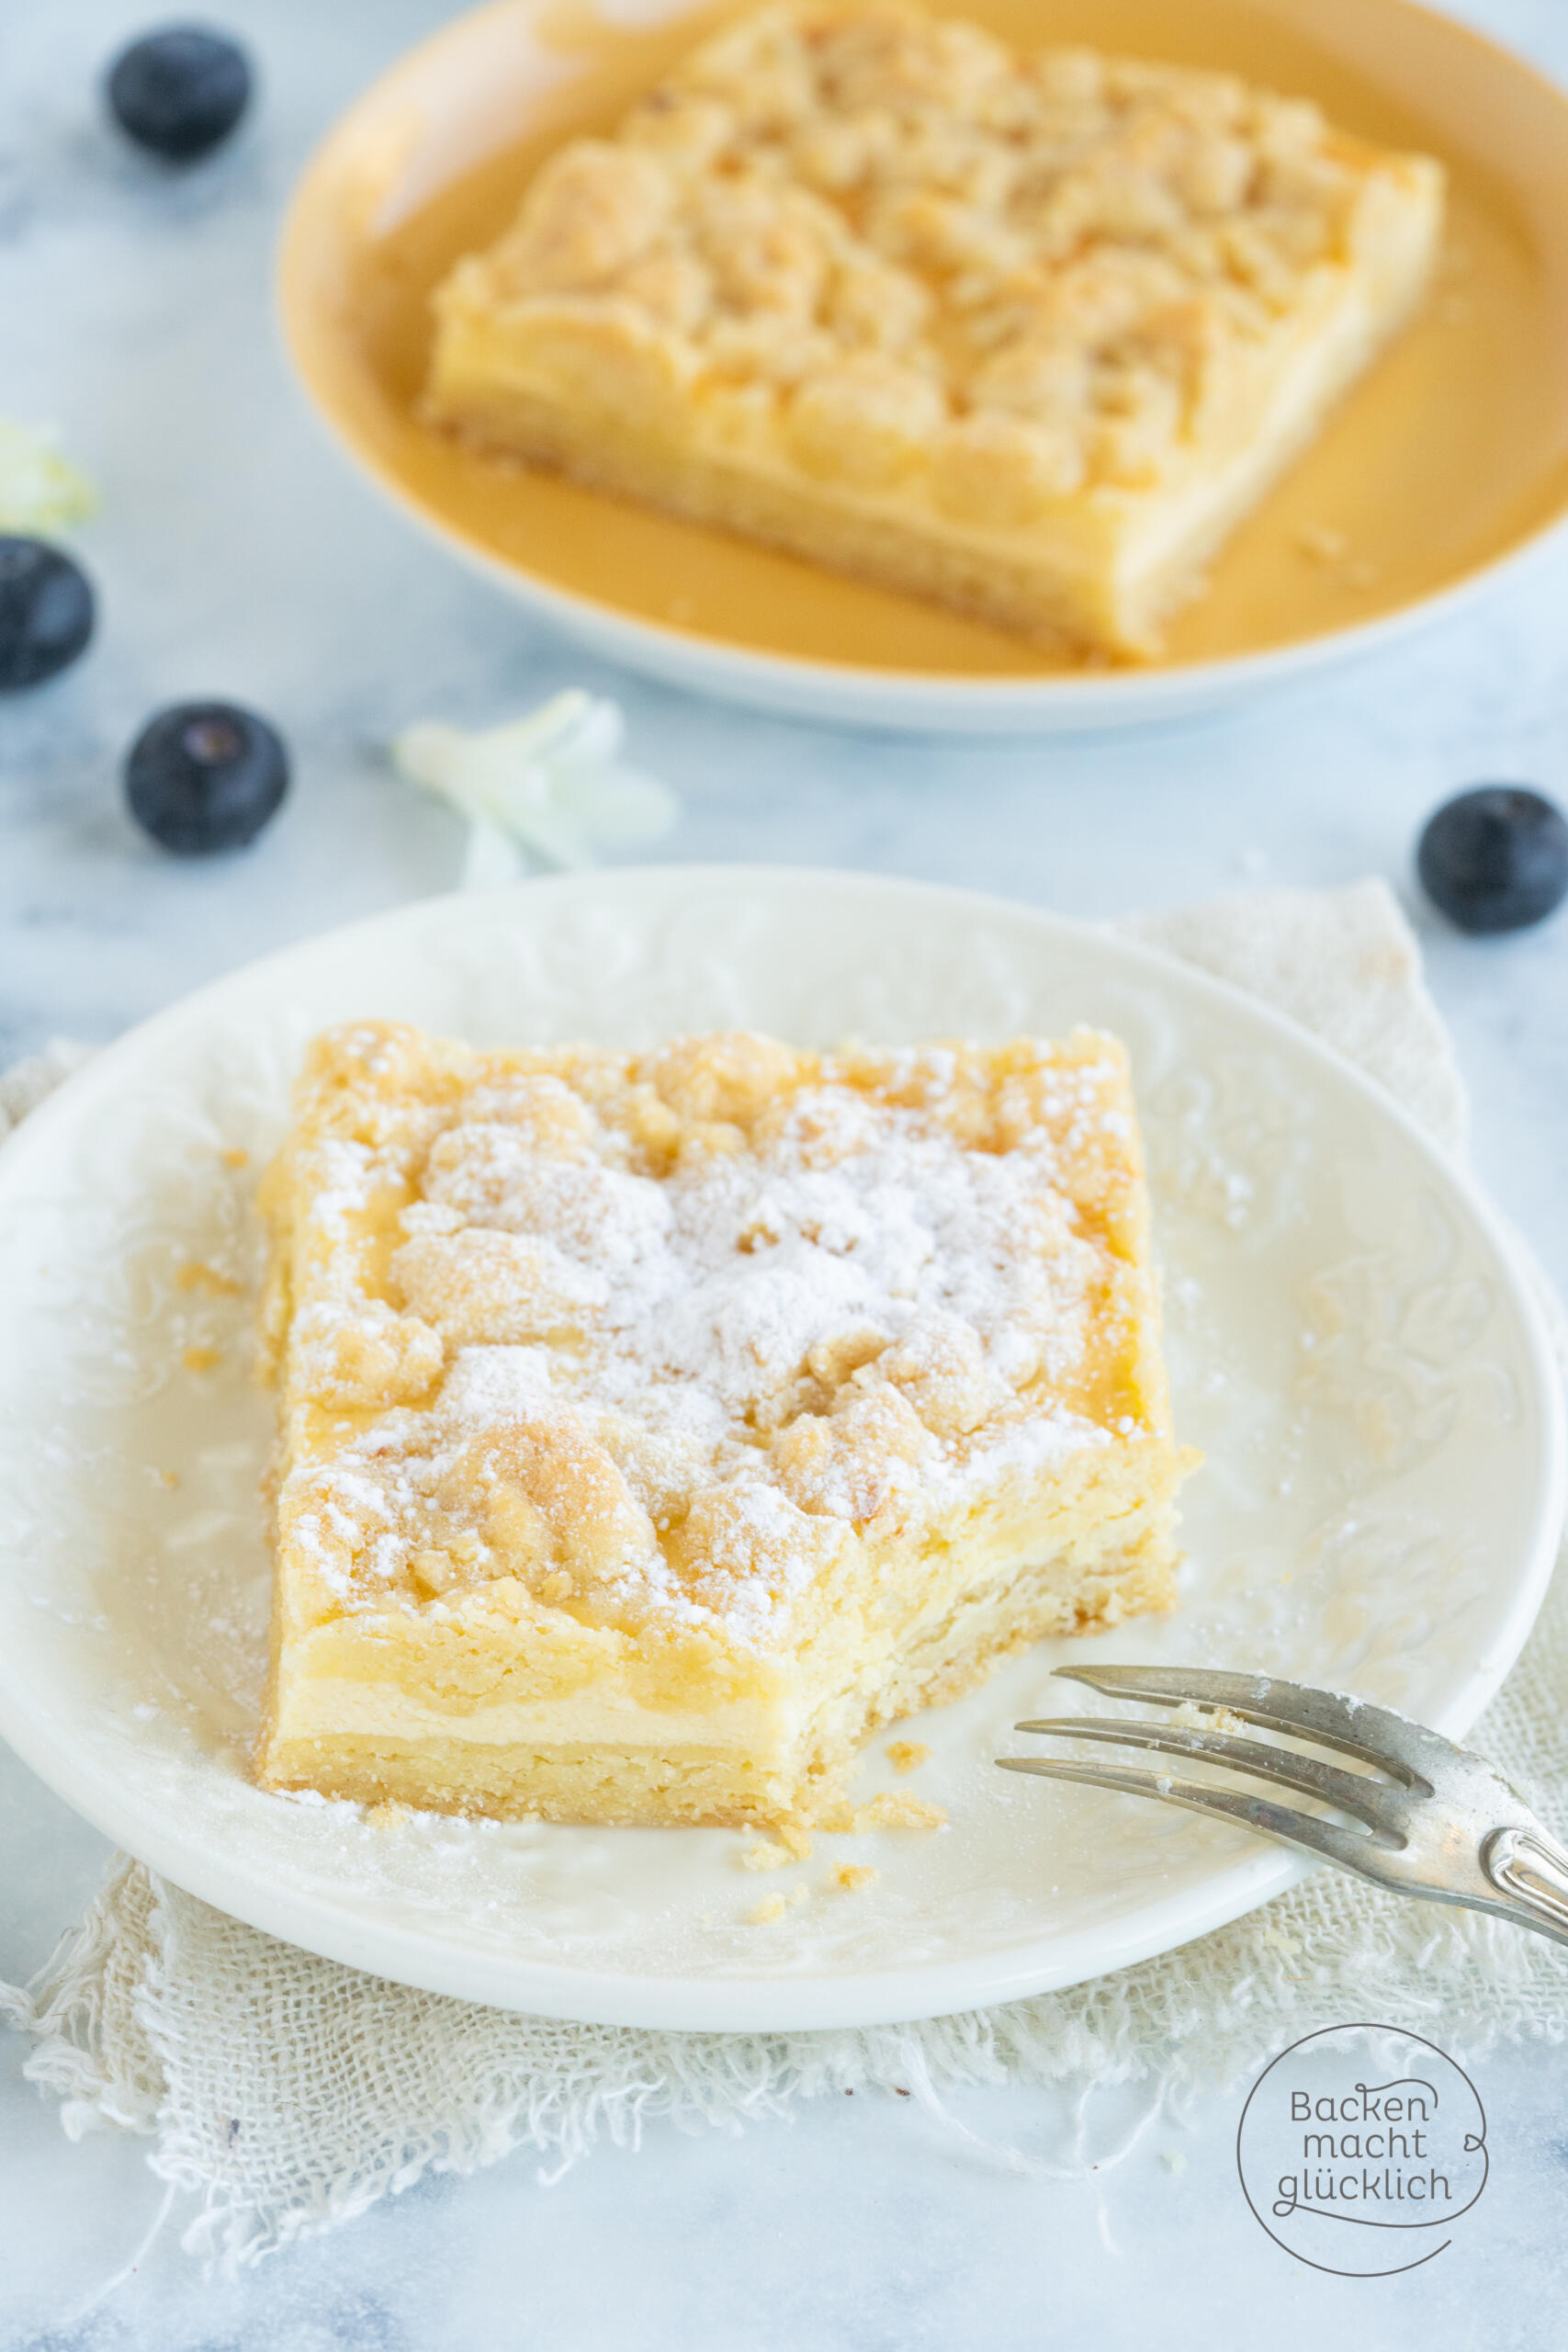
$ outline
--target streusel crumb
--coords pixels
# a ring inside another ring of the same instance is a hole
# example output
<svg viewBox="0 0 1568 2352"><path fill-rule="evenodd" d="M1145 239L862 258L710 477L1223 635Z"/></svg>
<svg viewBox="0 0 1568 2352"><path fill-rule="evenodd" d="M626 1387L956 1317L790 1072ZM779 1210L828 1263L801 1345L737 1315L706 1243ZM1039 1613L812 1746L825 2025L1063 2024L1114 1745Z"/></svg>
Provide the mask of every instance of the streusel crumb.
<svg viewBox="0 0 1568 2352"><path fill-rule="evenodd" d="M931 1830L944 1826L947 1818L945 1811L909 1795L885 1792L875 1796L857 1812L856 1825L857 1830L882 1829Z"/></svg>
<svg viewBox="0 0 1568 2352"><path fill-rule="evenodd" d="M1343 252L1362 176L1314 104L1254 87L1235 76L1061 48L1019 56L978 26L887 5L854 11L832 5L770 6L707 41L633 110L615 140L574 140L539 174L515 226L480 265L495 295L591 319L627 368L702 387L739 427L767 410L806 469L878 482L927 461L939 504L982 520L1014 521L1085 481L1148 481L1206 409L1224 402L1233 353L1292 308L1313 266Z"/></svg>
<svg viewBox="0 0 1568 2352"><path fill-rule="evenodd" d="M1224 74L1061 47L1017 52L977 25L886 1L785 0L735 22L701 44L606 137L575 138L545 164L499 243L459 262L440 288L428 413L485 445L1037 633L1123 652L1151 650L1157 616L1198 582L1205 557L1410 309L1428 277L1441 221L1442 172L1430 158L1387 153L1334 130L1315 104Z"/></svg>

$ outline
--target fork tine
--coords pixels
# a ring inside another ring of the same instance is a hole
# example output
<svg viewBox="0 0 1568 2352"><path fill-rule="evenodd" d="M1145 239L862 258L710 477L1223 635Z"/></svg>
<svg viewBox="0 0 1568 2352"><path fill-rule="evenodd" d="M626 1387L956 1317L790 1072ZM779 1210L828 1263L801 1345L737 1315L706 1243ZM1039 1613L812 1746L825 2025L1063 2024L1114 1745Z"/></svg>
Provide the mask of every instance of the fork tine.
<svg viewBox="0 0 1568 2352"><path fill-rule="evenodd" d="M1214 1670L1089 1665L1057 1668L1057 1675L1084 1684L1106 1696L1175 1705L1188 1703L1224 1708L1248 1722L1289 1735L1311 1739L1375 1765L1429 1795L1433 1791L1422 1766L1439 1770L1463 1753L1442 1736L1393 1712L1343 1694L1320 1690L1267 1676Z"/></svg>
<svg viewBox="0 0 1568 2352"><path fill-rule="evenodd" d="M1297 1792L1316 1797L1365 1821L1371 1828L1403 1843L1401 1829L1411 1799L1409 1792L1285 1749L1217 1733L1168 1726L1155 1723L1081 1717L1020 1723L1014 1727L1021 1733L1076 1737L1208 1760L1283 1783Z"/></svg>
<svg viewBox="0 0 1568 2352"><path fill-rule="evenodd" d="M1004 1769L1039 1777L1084 1783L1117 1792L1150 1796L1203 1814L1220 1816L1307 1851L1326 1857L1353 1871L1364 1871L1369 1855L1382 1850L1375 1839L1363 1833L1276 1804L1267 1798L1213 1788L1205 1784L1160 1773L1059 1759L1000 1758L994 1760Z"/></svg>

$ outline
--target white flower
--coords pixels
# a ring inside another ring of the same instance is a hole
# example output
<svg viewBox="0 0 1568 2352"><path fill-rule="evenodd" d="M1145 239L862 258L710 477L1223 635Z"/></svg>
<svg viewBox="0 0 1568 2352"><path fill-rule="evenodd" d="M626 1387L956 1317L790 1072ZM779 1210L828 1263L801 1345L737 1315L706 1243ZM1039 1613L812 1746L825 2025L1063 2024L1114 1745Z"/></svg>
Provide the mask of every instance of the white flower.
<svg viewBox="0 0 1568 2352"><path fill-rule="evenodd" d="M625 723L617 705L569 689L521 720L474 733L435 720L417 723L397 736L390 747L393 763L405 777L449 799L470 821L471 834L461 886L469 889L510 882L529 870L528 856L562 868L592 865L598 846L647 839L670 828L678 814L678 802L666 786L619 760Z"/></svg>
<svg viewBox="0 0 1568 2352"><path fill-rule="evenodd" d="M45 531L83 520L96 505L96 494L89 481L59 452L55 430L46 427L28 427L0 417L0 529L12 532Z"/></svg>

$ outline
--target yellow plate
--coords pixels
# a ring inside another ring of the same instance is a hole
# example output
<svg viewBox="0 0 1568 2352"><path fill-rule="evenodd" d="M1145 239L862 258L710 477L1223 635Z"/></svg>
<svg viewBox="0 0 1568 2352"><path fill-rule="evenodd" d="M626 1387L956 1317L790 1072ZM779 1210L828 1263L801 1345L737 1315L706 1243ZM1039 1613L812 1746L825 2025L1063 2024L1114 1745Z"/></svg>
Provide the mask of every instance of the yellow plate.
<svg viewBox="0 0 1568 2352"><path fill-rule="evenodd" d="M1451 171L1450 224L1440 279L1425 310L1224 551L1206 593L1173 626L1167 660L1138 671L1071 670L1002 632L529 470L475 457L422 427L414 413L430 343L429 291L457 256L497 234L541 158L570 134L605 127L704 29L737 10L679 0L637 0L635 23L611 23L581 0L507 0L455 22L393 68L341 119L305 174L286 227L279 276L285 332L310 394L345 445L400 504L552 619L604 651L684 683L807 715L951 728L1080 726L1153 718L1242 695L1433 615L1568 514L1568 97L1471 30L1402 0L962 0L962 10L1017 41L1070 40L1230 70L1319 100L1335 122L1380 142L1436 153Z"/></svg>

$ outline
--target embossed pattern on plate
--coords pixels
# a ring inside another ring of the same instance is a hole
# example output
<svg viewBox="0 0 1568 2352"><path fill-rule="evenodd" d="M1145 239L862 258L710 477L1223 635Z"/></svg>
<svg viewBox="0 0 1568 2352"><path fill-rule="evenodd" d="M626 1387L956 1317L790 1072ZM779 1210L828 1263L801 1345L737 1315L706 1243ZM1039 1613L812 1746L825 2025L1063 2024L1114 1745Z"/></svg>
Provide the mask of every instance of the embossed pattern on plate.
<svg viewBox="0 0 1568 2352"><path fill-rule="evenodd" d="M228 1911L338 1959L437 1989L558 2015L694 2028L824 2026L932 2013L1066 1983L1183 1940L1280 1889L1299 1865L1236 1833L1114 1795L1012 1780L992 1768L1017 1719L1074 1703L1049 1668L1085 1644L1043 1644L966 1699L898 1728L933 1753L906 1781L872 1744L863 1791L897 1785L946 1808L941 1832L820 1838L810 1860L761 1876L740 1867L750 1835L367 1819L353 1807L265 1796L245 1776L265 1663L268 1571L261 1498L271 1410L248 1376L258 1243L250 1204L304 1038L328 1020L376 1012L489 1043L579 1036L644 1045L677 1030L743 1022L808 1043L1110 1025L1128 1040L1149 1148L1179 1428L1208 1455L1188 1494L1182 1609L1095 1640L1096 1656L1250 1667L1348 1688L1462 1735L1517 1655L1544 1588L1562 1506L1561 1408L1538 1318L1485 1209L1383 1097L1297 1031L1208 978L1111 936L968 894L848 876L707 868L576 877L476 899L432 901L292 949L174 1008L90 1065L0 1154L0 1272L13 1342L0 1372L0 1728L51 1785L131 1849ZM853 1894L829 1882L851 1860L877 1872ZM761 1925L747 1915L775 1894L796 1898Z"/></svg>

